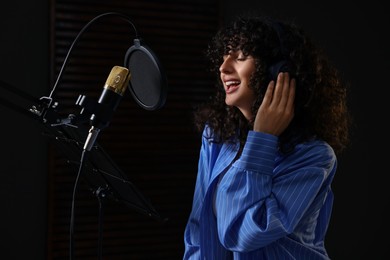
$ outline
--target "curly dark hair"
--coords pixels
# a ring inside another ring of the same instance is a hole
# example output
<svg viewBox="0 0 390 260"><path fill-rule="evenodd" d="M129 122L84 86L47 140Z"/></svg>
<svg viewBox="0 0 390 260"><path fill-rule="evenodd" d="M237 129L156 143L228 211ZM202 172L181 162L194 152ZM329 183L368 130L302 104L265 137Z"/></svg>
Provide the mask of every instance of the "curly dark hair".
<svg viewBox="0 0 390 260"><path fill-rule="evenodd" d="M304 34L303 30L294 24L275 20L268 17L241 16L225 28L218 31L207 48L206 54L209 59L211 71L216 77L216 92L208 102L201 105L195 110L195 124L200 132L207 123L214 132L213 141L218 142L225 142L238 139L242 145L245 141L249 130L253 128L252 120L248 121L236 107L226 105L224 88L219 77L219 68L223 61L223 56L232 50L241 50L245 56L251 55L255 60L256 69L251 78L250 86L258 97L252 107L252 114L255 116L263 98L270 79L270 66L281 60L286 60L291 64L290 73L296 79L297 85L295 103L295 115L289 126L279 137L281 151L288 152L297 144L313 138L319 138L329 143L337 154L342 152L346 147L349 141L350 114L347 108L347 85L341 79L339 72L331 63L325 55L323 50L317 46Z"/></svg>

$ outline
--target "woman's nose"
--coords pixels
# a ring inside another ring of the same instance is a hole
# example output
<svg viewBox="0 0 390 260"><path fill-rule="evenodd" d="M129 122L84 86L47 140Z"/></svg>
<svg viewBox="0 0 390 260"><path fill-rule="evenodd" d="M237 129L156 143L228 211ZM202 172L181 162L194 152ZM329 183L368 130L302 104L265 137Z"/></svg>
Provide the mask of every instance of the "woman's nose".
<svg viewBox="0 0 390 260"><path fill-rule="evenodd" d="M227 73L231 72L231 57L229 56L226 58L225 58L219 68L220 73Z"/></svg>

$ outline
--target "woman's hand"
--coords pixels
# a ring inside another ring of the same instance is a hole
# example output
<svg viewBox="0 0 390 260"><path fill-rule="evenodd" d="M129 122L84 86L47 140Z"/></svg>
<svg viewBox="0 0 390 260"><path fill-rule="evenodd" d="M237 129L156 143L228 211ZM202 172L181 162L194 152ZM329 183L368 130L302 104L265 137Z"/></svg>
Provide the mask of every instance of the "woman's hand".
<svg viewBox="0 0 390 260"><path fill-rule="evenodd" d="M276 86L274 81L270 82L266 91L263 101L258 110L254 123L254 131L262 132L278 136L288 127L294 116L294 104L296 83L295 79L290 79L288 72L283 72L278 75Z"/></svg>

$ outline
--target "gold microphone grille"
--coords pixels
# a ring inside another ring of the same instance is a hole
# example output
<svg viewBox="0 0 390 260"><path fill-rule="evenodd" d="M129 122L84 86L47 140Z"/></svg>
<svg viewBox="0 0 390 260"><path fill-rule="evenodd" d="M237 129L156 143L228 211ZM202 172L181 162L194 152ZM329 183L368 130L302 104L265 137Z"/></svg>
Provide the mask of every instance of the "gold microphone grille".
<svg viewBox="0 0 390 260"><path fill-rule="evenodd" d="M130 73L128 69L124 67L118 66L114 66L111 71L106 81L104 88L111 90L118 94L123 95L128 85L128 83L130 79Z"/></svg>

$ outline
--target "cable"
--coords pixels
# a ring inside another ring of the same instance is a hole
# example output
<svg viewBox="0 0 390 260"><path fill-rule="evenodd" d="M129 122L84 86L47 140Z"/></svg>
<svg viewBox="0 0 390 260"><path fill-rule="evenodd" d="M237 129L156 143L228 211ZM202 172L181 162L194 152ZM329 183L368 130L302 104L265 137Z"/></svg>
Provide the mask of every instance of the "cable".
<svg viewBox="0 0 390 260"><path fill-rule="evenodd" d="M78 173L75 182L73 190L72 200L71 207L70 226L70 243L69 252L70 260L72 260L74 255L74 219L75 203L75 199L77 188L79 181L79 179L82 173L88 152L89 151L83 150L82 152Z"/></svg>

